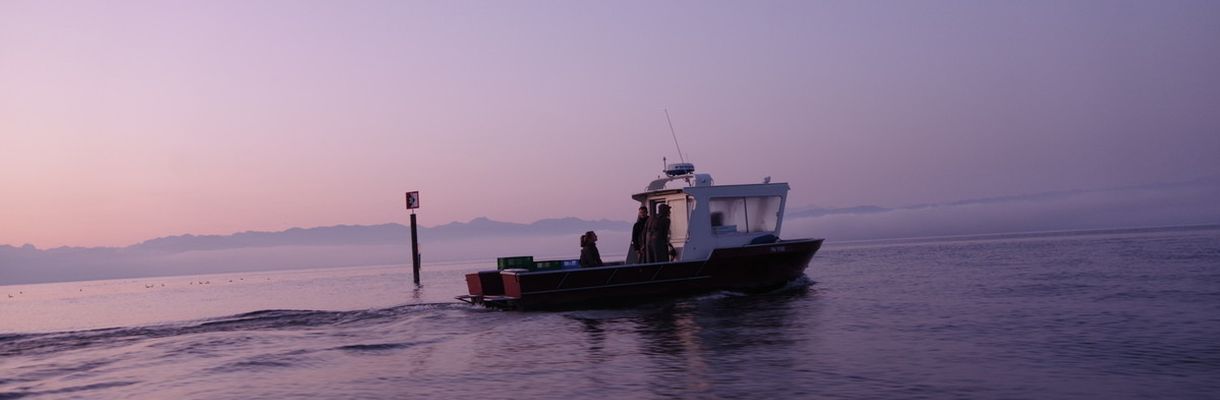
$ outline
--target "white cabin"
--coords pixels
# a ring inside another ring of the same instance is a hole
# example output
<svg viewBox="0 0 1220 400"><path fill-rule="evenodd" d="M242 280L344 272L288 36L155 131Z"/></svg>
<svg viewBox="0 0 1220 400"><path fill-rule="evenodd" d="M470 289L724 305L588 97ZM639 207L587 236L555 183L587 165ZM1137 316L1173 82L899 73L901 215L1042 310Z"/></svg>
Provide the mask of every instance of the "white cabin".
<svg viewBox="0 0 1220 400"><path fill-rule="evenodd" d="M788 183L769 183L769 178L758 184L715 185L710 174L695 174L693 164L676 165L666 169L667 176L652 181L644 192L631 196L649 209L650 217L657 214L659 205L666 204L670 206L670 243L676 251L678 261L704 260L709 257L713 249L742 246L762 242L772 242L780 235L786 198L789 188ZM670 183L680 187L669 189Z"/></svg>

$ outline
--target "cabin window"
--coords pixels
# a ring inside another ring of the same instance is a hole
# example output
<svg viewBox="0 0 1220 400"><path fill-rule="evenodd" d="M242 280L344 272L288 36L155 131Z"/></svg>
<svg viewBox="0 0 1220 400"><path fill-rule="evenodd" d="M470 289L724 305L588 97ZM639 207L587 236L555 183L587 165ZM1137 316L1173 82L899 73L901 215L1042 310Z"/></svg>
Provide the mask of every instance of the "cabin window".
<svg viewBox="0 0 1220 400"><path fill-rule="evenodd" d="M751 197L745 198L748 227L748 232L775 232L779 217L781 197L777 196L768 196L766 197Z"/></svg>
<svg viewBox="0 0 1220 400"><path fill-rule="evenodd" d="M712 229L714 233L719 234L738 232L745 232L747 227L746 222L745 198L714 198L709 201L709 210L711 217Z"/></svg>
<svg viewBox="0 0 1220 400"><path fill-rule="evenodd" d="M762 196L760 197L736 197L712 198L709 202L709 211L713 233L720 234L739 232L773 232L778 222L781 196Z"/></svg>

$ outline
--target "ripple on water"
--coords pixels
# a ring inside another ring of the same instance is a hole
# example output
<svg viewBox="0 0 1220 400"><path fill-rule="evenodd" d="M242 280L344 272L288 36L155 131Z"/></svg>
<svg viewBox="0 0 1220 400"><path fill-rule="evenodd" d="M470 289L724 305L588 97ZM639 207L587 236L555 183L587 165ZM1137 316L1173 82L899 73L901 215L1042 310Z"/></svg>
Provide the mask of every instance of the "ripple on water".
<svg viewBox="0 0 1220 400"><path fill-rule="evenodd" d="M353 311L268 310L198 321L103 330L0 335L0 399L30 397L133 398L477 398L503 396L556 399L595 396L612 398L1211 398L1220 388L1213 375L1220 369L1220 310L1219 231L1176 233L1172 231L1113 237L1055 235L878 246L827 247L809 271L820 283L805 280L773 292L754 294L722 292L615 308L556 312L501 312L454 303L402 306Z"/></svg>

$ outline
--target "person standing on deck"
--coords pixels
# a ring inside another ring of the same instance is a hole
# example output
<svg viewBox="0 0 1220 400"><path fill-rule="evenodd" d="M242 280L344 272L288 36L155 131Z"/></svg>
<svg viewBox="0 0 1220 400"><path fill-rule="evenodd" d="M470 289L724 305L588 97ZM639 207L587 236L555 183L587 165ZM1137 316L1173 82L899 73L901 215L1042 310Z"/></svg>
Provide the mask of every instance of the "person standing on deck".
<svg viewBox="0 0 1220 400"><path fill-rule="evenodd" d="M650 218L647 222L646 234L647 236L646 247L647 262L666 262L670 261L669 243L670 235L670 207L664 203L658 206L656 215Z"/></svg>
<svg viewBox="0 0 1220 400"><path fill-rule="evenodd" d="M646 231L648 219L648 208L642 205L639 209L637 220L633 226L630 246L626 262L628 264L632 264L644 262L645 256Z"/></svg>
<svg viewBox="0 0 1220 400"><path fill-rule="evenodd" d="M597 236L593 231L589 231L581 236L581 246L580 267L595 267L603 265L599 251L596 246Z"/></svg>

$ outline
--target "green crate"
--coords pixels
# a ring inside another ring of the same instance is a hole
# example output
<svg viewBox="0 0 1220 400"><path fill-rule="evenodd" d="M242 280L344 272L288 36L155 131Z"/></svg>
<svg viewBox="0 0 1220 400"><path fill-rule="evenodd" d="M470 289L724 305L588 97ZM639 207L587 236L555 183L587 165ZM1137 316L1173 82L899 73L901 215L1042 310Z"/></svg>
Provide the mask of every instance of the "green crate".
<svg viewBox="0 0 1220 400"><path fill-rule="evenodd" d="M513 257L501 257L497 259L497 269L499 270L520 268L523 269L533 269L535 264L532 256L517 256Z"/></svg>
<svg viewBox="0 0 1220 400"><path fill-rule="evenodd" d="M564 264L564 260L550 260L546 261L539 261L535 262L534 270L553 270L562 269Z"/></svg>

